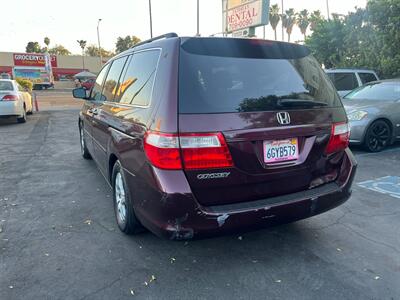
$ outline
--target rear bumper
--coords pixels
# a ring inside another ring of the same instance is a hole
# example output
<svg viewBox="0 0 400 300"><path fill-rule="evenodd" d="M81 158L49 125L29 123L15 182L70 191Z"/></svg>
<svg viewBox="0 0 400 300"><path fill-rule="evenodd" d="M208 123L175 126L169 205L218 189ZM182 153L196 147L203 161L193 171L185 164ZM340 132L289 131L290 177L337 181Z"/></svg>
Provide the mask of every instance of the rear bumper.
<svg viewBox="0 0 400 300"><path fill-rule="evenodd" d="M0 116L21 116L23 113L23 109L19 102L17 101L0 101Z"/></svg>
<svg viewBox="0 0 400 300"><path fill-rule="evenodd" d="M199 238L252 230L295 221L317 215L333 208L345 202L351 195L351 187L355 174L357 164L350 150L346 149L340 175L336 181L313 189L282 196L235 204L216 206L203 206L198 203L191 192L183 172L166 173L162 170L154 169L154 177L157 182L157 189L152 189L152 195L143 190L146 199L135 203L135 211L142 224L158 236L176 240ZM139 187L138 178L131 175L127 175L129 185L134 184Z"/></svg>

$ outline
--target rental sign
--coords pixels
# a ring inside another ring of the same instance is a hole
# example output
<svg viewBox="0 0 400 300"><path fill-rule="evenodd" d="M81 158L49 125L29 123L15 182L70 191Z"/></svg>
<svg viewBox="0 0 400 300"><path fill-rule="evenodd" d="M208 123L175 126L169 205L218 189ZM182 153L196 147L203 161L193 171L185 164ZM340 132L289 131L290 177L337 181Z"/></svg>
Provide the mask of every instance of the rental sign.
<svg viewBox="0 0 400 300"><path fill-rule="evenodd" d="M13 54L14 66L36 67L45 67L46 65L46 59L44 54L32 53L15 53ZM51 55L51 63L52 67L57 67L57 58L55 55Z"/></svg>
<svg viewBox="0 0 400 300"><path fill-rule="evenodd" d="M269 0L223 0L223 16L224 32L230 33L236 31L246 28L256 27L268 24L269 8Z"/></svg>

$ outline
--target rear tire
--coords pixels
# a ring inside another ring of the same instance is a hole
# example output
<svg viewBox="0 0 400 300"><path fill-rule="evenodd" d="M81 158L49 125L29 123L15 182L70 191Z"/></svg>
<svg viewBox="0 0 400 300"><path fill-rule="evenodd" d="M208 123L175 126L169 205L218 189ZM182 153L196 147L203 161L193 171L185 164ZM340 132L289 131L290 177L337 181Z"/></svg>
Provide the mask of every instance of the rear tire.
<svg viewBox="0 0 400 300"><path fill-rule="evenodd" d="M137 234L143 231L144 229L137 218L134 212L133 203L130 195L129 188L126 182L124 174L123 169L120 162L116 161L113 168L112 175L113 198L114 202L114 209L117 223L120 230L124 233L129 235L132 234Z"/></svg>
<svg viewBox="0 0 400 300"><path fill-rule="evenodd" d="M20 123L25 123L26 121L26 117L27 115L25 105L23 108L23 114L22 116L17 118L17 122Z"/></svg>
<svg viewBox="0 0 400 300"><path fill-rule="evenodd" d="M372 152L379 152L389 145L391 141L391 131L390 127L387 122L381 120L377 120L371 124L367 130L364 141L364 147L367 151Z"/></svg>
<svg viewBox="0 0 400 300"><path fill-rule="evenodd" d="M79 127L80 136L80 140L81 154L84 159L92 159L91 155L88 149L87 150L86 141L84 135L84 131L83 124L80 124Z"/></svg>

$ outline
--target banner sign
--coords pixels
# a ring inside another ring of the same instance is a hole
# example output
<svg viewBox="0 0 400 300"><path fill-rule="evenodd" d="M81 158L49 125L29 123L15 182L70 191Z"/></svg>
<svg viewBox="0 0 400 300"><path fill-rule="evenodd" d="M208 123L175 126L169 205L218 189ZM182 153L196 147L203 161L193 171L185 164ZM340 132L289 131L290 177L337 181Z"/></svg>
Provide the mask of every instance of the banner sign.
<svg viewBox="0 0 400 300"><path fill-rule="evenodd" d="M44 83L51 82L50 74L44 70L42 69L26 69L15 67L14 70L14 77L17 78L28 79L34 83Z"/></svg>
<svg viewBox="0 0 400 300"><path fill-rule="evenodd" d="M222 0L223 6L223 31L229 33L243 29L251 27L255 27L269 24L268 23L269 17L269 0Z"/></svg>
<svg viewBox="0 0 400 300"><path fill-rule="evenodd" d="M46 67L46 54L32 53L14 53L13 56L14 64L15 66L36 67ZM57 67L57 58L54 54L50 56L51 62L51 66L53 67Z"/></svg>

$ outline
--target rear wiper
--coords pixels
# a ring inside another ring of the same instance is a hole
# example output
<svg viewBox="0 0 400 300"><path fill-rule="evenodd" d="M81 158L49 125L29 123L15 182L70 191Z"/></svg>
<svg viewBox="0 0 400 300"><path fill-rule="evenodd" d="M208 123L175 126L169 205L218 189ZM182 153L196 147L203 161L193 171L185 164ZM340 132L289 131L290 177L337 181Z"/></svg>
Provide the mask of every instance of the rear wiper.
<svg viewBox="0 0 400 300"><path fill-rule="evenodd" d="M328 106L328 104L326 103L312 100L294 99L280 99L277 104L279 105L277 106L305 106L309 107L324 106Z"/></svg>

